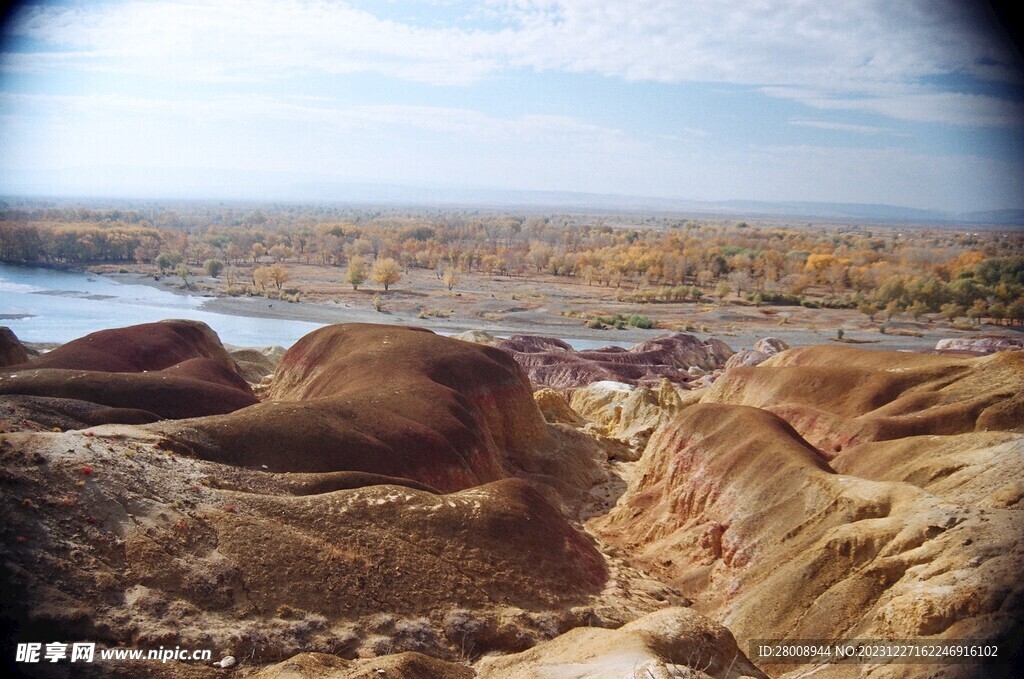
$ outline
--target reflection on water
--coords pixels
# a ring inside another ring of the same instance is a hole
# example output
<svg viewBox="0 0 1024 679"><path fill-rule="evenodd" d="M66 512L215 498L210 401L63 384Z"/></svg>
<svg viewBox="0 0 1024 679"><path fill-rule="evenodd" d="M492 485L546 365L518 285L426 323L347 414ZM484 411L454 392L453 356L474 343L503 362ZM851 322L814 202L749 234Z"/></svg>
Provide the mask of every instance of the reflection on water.
<svg viewBox="0 0 1024 679"><path fill-rule="evenodd" d="M228 316L200 310L204 297L180 295L143 285L131 285L87 274L36 268L0 265L0 321L12 329L21 340L32 342L65 342L98 330L175 318L204 321L217 332L223 342L242 346L289 345L321 325L307 322Z"/></svg>

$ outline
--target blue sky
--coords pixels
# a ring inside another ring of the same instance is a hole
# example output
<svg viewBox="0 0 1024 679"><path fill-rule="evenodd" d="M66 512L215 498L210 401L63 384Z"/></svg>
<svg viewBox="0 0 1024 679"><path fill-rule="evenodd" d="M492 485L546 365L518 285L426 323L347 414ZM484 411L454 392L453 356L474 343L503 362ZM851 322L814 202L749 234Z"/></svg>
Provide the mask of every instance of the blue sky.
<svg viewBox="0 0 1024 679"><path fill-rule="evenodd" d="M798 200L889 204L953 211L1024 208L1024 97L1018 60L959 0L852 0L783 2L768 0L508 0L458 1L157 0L142 2L55 2L23 4L6 22L0 58L0 193L171 197L286 198L294 185L360 182L436 187L573 191L704 200Z"/></svg>

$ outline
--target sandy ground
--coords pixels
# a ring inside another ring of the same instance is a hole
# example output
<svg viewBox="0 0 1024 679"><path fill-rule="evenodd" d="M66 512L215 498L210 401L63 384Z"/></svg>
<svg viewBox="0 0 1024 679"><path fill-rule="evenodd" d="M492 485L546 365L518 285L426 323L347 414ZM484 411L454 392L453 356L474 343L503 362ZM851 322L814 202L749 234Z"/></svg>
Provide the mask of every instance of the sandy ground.
<svg viewBox="0 0 1024 679"><path fill-rule="evenodd" d="M226 296L224 280L196 276L189 294L216 295L202 305L204 310L227 315L283 319L325 323L367 322L419 326L447 334L479 329L495 335L530 334L585 341L584 349L610 343L629 345L672 331L689 331L701 338L718 337L734 349L751 348L759 338L774 336L794 346L835 342L838 329L843 329L845 339L865 348L900 350L932 349L939 339L983 334L1020 335L1020 330L986 325L978 333L954 329L943 319L914 321L904 316L885 322L889 332L880 333L881 317L872 322L855 310L813 309L789 306L751 306L735 298L724 303L634 303L617 301L615 288L592 286L571 279L542 275L512 278L468 274L452 292L445 289L433 271L413 269L388 293L371 283L356 291L341 282L341 269L297 265L290 267L294 278L285 285L302 291L302 300L298 303L255 296ZM181 279L171 276L155 277L140 266L130 273L118 273L112 268L100 267L93 270L126 283L143 284L186 295ZM658 323L655 329L594 329L586 327L586 319L593 315L643 315ZM374 296L380 295L382 311L374 309Z"/></svg>

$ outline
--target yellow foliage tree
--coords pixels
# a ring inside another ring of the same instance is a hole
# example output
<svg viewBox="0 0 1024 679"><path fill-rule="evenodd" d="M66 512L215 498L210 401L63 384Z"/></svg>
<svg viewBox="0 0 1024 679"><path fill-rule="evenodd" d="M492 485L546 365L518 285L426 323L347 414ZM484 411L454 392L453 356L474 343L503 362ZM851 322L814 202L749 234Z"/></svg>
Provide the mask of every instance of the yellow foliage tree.
<svg viewBox="0 0 1024 679"><path fill-rule="evenodd" d="M374 281L383 285L385 291L389 291L389 286L401 280L402 275L400 266L396 260L392 258L383 258L376 261L374 265L372 277Z"/></svg>

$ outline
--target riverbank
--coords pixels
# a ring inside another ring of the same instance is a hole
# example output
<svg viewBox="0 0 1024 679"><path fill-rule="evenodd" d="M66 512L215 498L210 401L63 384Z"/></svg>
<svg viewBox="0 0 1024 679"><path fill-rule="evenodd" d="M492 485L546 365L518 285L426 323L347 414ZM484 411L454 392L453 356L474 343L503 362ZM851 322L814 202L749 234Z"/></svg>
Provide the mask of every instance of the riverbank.
<svg viewBox="0 0 1024 679"><path fill-rule="evenodd" d="M559 337L583 349L610 344L626 347L671 331L686 331L704 339L715 336L737 350L751 347L763 337L777 337L791 346L836 343L842 328L842 341L875 350L931 350L941 338L977 336L979 332L953 328L946 320L889 320L883 333L881 321L873 322L855 310L773 306L685 304L628 304L615 301L607 289L558 282L546 288L543 280L505 280L477 277L460 292L438 290L431 272L411 270L399 290L347 290L338 285L329 293L325 282L300 278L298 286L314 292L302 295L299 303L257 296L226 296L222 280L196 276L192 289L186 289L179 278L133 271L123 272L111 267L93 267L89 271L123 283L144 285L180 295L202 295L202 310L228 316L318 323L376 323L424 327L445 335L480 329L498 337L519 334ZM658 324L657 328L590 328L585 324L588 313L650 315ZM1019 329L983 325L982 333L1020 337ZM381 311L373 306L378 295ZM297 267L300 276L309 272Z"/></svg>
<svg viewBox="0 0 1024 679"><path fill-rule="evenodd" d="M323 324L346 323L374 323L423 327L442 334L455 334L477 329L499 337L520 334L551 336L596 345L603 343L633 344L664 334L665 329L609 328L604 330L588 328L577 318L551 314L545 309L507 308L501 320L487 318L481 310L470 311L459 293L446 298L448 309L432 308L423 301L424 294L409 290L377 291L373 290L351 291L330 301L306 301L294 302L257 296L228 296L223 293L205 297L206 293L215 293L208 279L193 289L187 289L177 278L130 272L107 271L95 266L90 272L126 284L144 285L180 295L204 294L201 308L207 312L244 317L279 319ZM381 312L374 309L374 295L381 295ZM514 316L512 323L505 316Z"/></svg>
<svg viewBox="0 0 1024 679"><path fill-rule="evenodd" d="M703 339L717 337L736 350L752 347L762 337L777 337L791 346L834 343L842 329L844 340L869 349L930 350L940 339L985 334L1020 337L1021 329L986 325L976 332L953 327L937 317L886 321L887 333L880 332L881 318L872 322L854 310L750 305L736 301L724 304L664 303L641 304L618 301L616 289L565 281L565 277L501 278L474 276L451 292L443 288L431 271L412 269L397 290L353 289L336 281L337 270L296 266L294 284L301 291L299 303L259 296L226 296L224 280L196 276L188 290L176 276L155 277L151 267L95 266L76 272L65 267L36 268L3 266L13 284L0 300L0 313L17 333L28 341L61 342L98 329L171 318L202 320L218 330L225 342L240 346L287 345L322 324L353 322L419 326L447 335L478 329L497 336L524 334L563 338L582 350L608 345L627 346L673 331L687 331ZM598 314L629 316L636 314L656 324L654 328L587 328L587 321ZM136 285L128 293L121 284ZM380 312L373 306L379 294ZM31 294L16 293L30 287Z"/></svg>

